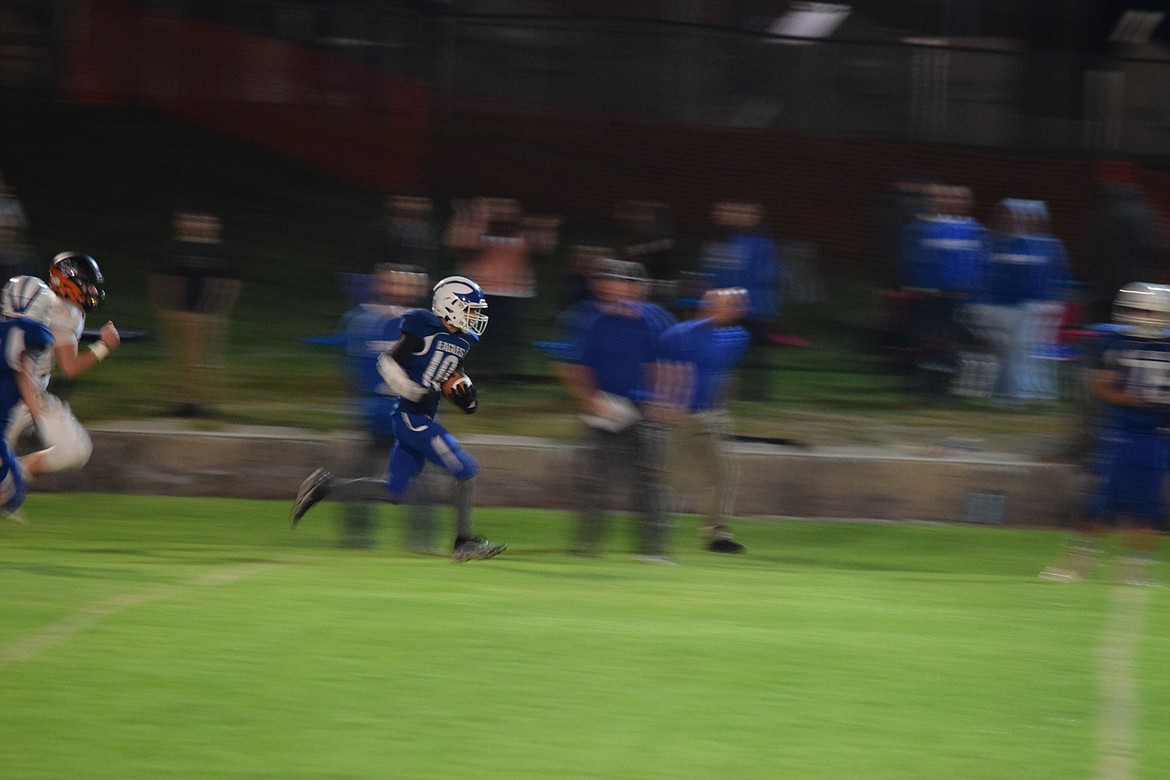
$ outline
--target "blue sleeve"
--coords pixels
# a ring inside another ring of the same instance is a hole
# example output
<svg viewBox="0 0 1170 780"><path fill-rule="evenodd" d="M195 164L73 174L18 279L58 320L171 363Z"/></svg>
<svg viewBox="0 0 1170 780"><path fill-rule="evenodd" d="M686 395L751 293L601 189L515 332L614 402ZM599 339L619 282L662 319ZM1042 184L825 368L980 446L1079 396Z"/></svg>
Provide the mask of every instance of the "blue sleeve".
<svg viewBox="0 0 1170 780"><path fill-rule="evenodd" d="M32 320L20 319L20 324L25 333L24 339L26 350L32 352L40 352L54 345L54 339L49 329L45 326Z"/></svg>
<svg viewBox="0 0 1170 780"><path fill-rule="evenodd" d="M402 316L401 332L417 336L423 338L435 332L434 322L437 318L430 312L422 309L410 309Z"/></svg>

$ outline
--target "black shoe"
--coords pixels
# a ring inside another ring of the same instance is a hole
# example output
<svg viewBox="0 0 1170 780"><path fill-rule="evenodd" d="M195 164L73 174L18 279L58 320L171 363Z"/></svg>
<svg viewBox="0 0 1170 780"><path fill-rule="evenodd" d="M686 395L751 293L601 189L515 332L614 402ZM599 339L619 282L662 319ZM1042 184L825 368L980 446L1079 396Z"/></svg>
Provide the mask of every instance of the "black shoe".
<svg viewBox="0 0 1170 780"><path fill-rule="evenodd" d="M709 542L706 546L707 551L718 553L728 553L735 554L747 552L745 546L736 541L734 538L721 538Z"/></svg>
<svg viewBox="0 0 1170 780"><path fill-rule="evenodd" d="M331 489L332 477L330 473L322 468L317 468L302 481L299 487L293 506L291 525L295 527L304 514L317 503L327 497Z"/></svg>
<svg viewBox="0 0 1170 780"><path fill-rule="evenodd" d="M461 541L457 541L454 548L453 557L456 562L463 562L474 560L485 559L494 557L502 552L507 548L507 544L495 544L481 537L471 537Z"/></svg>

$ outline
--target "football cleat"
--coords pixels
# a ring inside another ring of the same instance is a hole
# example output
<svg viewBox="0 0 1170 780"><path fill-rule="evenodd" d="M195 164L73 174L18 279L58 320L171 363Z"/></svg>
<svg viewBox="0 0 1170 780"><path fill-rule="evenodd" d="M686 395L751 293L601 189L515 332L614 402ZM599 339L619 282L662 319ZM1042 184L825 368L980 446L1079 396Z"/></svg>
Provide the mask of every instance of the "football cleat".
<svg viewBox="0 0 1170 780"><path fill-rule="evenodd" d="M705 547L708 552L737 554L746 552L746 547L733 538L721 538L710 541Z"/></svg>
<svg viewBox="0 0 1170 780"><path fill-rule="evenodd" d="M332 474L323 468L317 468L301 482L293 506L291 524L294 528L309 509L329 495L332 485Z"/></svg>
<svg viewBox="0 0 1170 780"><path fill-rule="evenodd" d="M507 544L495 544L479 536L468 538L455 544L453 557L456 562L464 562L472 560L486 559L494 557L502 552L507 548Z"/></svg>

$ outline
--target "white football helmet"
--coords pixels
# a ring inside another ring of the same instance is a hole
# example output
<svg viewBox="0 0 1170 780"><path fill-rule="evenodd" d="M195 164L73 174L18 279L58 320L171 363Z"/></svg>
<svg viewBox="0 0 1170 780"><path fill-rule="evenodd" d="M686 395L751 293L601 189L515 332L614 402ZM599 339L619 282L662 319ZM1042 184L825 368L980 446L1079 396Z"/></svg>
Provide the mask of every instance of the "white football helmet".
<svg viewBox="0 0 1170 780"><path fill-rule="evenodd" d="M1136 282L1122 286L1115 299L1113 313L1114 322L1130 326L1132 335L1142 338L1161 338L1167 335L1167 330L1170 326L1170 287L1142 282Z"/></svg>
<svg viewBox="0 0 1170 780"><path fill-rule="evenodd" d="M433 289L432 311L438 317L458 330L477 339L486 329L488 317L485 312L488 304L480 287L473 281L461 276L452 276L440 280Z"/></svg>
<svg viewBox="0 0 1170 780"><path fill-rule="evenodd" d="M34 276L18 276L11 278L0 293L0 313L6 318L28 318L48 327L50 321L53 303L53 294L46 283Z"/></svg>

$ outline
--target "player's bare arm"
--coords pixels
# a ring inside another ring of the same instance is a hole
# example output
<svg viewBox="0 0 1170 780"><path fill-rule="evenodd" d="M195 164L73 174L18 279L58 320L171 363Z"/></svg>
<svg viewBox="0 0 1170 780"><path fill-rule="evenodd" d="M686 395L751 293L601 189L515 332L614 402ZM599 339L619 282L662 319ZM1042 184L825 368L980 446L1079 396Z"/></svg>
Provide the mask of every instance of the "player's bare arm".
<svg viewBox="0 0 1170 780"><path fill-rule="evenodd" d="M107 322L100 330L99 339L86 349L80 349L77 340L60 340L54 346L54 354L61 373L67 378L73 378L84 373L100 362L121 344L120 334L112 322Z"/></svg>

